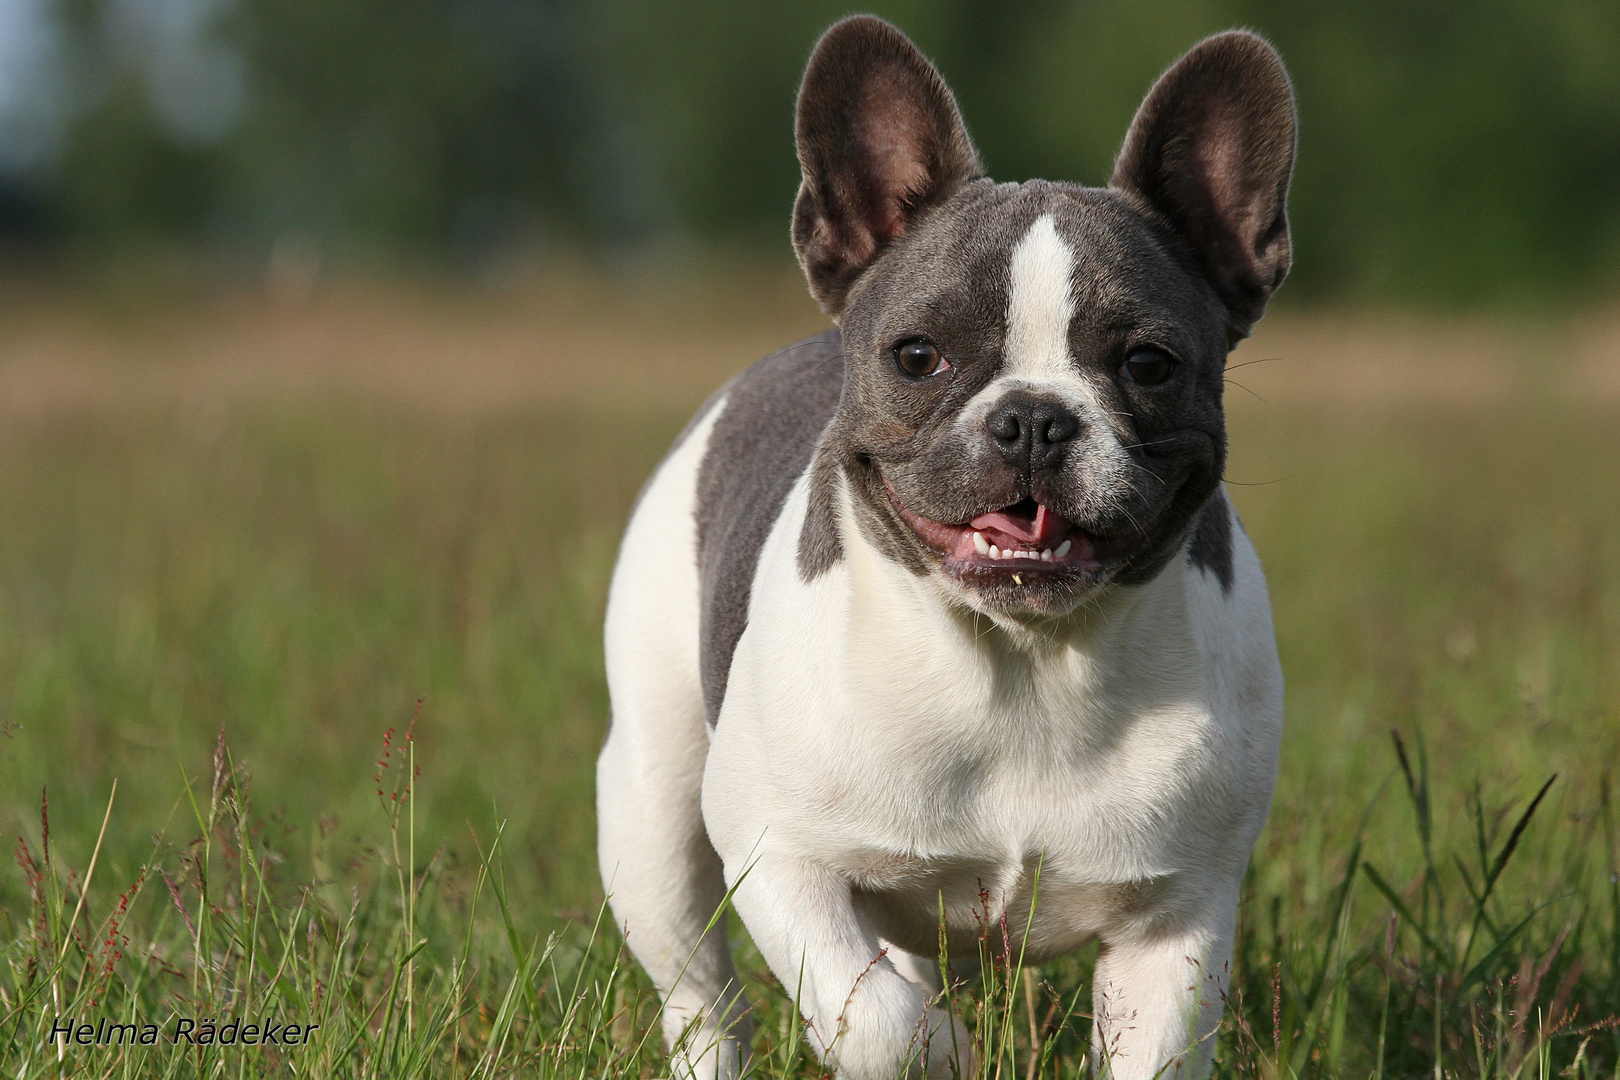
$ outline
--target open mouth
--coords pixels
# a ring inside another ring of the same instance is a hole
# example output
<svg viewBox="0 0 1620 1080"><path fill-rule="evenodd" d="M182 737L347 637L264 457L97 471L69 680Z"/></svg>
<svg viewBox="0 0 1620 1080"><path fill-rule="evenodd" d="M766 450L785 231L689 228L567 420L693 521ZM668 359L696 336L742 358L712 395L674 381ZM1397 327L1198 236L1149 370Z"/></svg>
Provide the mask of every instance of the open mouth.
<svg viewBox="0 0 1620 1080"><path fill-rule="evenodd" d="M1094 537L1033 499L1027 499L995 511L984 513L965 523L955 524L935 521L912 512L896 499L891 489L890 497L903 519L926 545L942 554L949 569L983 571L1001 570L1035 574L1071 570L1100 571Z"/></svg>

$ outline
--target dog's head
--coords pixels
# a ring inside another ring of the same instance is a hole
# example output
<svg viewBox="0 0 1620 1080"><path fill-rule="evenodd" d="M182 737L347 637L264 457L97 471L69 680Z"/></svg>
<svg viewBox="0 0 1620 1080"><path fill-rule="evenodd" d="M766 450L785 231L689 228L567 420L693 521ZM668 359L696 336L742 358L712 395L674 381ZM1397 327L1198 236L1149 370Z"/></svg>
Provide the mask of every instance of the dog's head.
<svg viewBox="0 0 1620 1080"><path fill-rule="evenodd" d="M863 526L890 554L918 572L938 574L966 603L985 611L1061 613L1110 584L1145 581L1166 565L1218 484L1224 467L1223 373L1227 354L1260 316L1291 261L1285 202L1296 142L1291 84L1274 50L1250 33L1230 32L1204 40L1159 79L1133 121L1106 189L1040 181L999 185L985 178L951 94L933 67L897 29L876 18L858 15L826 32L810 60L798 99L797 142L803 177L793 216L793 242L815 298L842 326L847 381L830 437L852 483Z"/></svg>

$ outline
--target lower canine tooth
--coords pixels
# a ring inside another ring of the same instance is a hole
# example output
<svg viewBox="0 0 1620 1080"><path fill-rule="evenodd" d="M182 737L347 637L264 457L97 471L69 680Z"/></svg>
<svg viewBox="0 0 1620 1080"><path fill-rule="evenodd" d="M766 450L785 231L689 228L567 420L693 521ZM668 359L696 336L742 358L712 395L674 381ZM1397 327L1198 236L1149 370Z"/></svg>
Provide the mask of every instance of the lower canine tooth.
<svg viewBox="0 0 1620 1080"><path fill-rule="evenodd" d="M1066 539L1054 552L1054 558L1061 559L1066 556L1071 549L1072 544L1071 540Z"/></svg>
<svg viewBox="0 0 1620 1080"><path fill-rule="evenodd" d="M990 553L990 546L981 533L976 531L973 534L973 542L978 554L985 555Z"/></svg>

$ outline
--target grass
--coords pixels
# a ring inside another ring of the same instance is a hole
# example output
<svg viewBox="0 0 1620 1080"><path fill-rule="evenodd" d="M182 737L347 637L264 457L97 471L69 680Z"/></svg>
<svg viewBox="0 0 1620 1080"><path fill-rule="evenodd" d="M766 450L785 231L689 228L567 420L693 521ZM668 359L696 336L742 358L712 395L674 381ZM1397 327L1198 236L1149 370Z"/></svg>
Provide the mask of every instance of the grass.
<svg viewBox="0 0 1620 1080"><path fill-rule="evenodd" d="M635 489L709 381L638 360L610 377L638 387L618 406L546 382L497 403L483 392L436 407L454 371L410 375L431 392L367 394L358 375L335 387L312 369L261 392L222 391L203 350L178 374L158 357L169 330L111 324L91 337L141 342L138 360L109 356L87 387L38 393L0 425L0 824L17 846L0 880L0 1071L9 1076L657 1076L665 1069L650 991L603 915L593 853L591 770L606 710L597 633L612 551ZM1269 403L1233 390L1232 493L1268 568L1289 695L1279 795L1245 887L1228 1022L1217 1040L1220 1077L1620 1077L1620 812L1612 786L1620 735L1620 443L1608 399L1555 363L1561 330L1530 327L1488 365L1494 391L1402 382L1375 355L1359 368L1341 324L1299 317L1243 355L1286 359L1232 372ZM1088 953L1034 970L1018 965L1016 920L1009 955L952 997L979 1042L985 1080L1082 1075L1089 1028ZM319 1024L307 1046L48 1046L44 1035L63 1017L159 1024L166 1039L178 1018ZM818 1076L781 988L734 927L759 1014L760 1076ZM1345 398L1298 389L1315 354L1334 356ZM655 328L596 312L646 356L658 352ZM0 357L0 382L26 369L47 371L14 337ZM716 346L739 362L761 330ZM152 373L159 390L111 393ZM363 325L337 346L364 349ZM993 955L1004 928L985 927Z"/></svg>

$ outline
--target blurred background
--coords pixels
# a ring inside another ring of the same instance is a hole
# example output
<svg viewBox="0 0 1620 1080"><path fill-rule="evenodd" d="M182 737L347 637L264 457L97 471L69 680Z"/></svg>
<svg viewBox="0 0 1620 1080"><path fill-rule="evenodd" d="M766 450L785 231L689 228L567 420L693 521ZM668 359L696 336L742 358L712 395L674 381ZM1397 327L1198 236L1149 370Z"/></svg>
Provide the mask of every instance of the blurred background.
<svg viewBox="0 0 1620 1080"><path fill-rule="evenodd" d="M243 283L323 267L412 265L492 277L559 252L620 256L726 245L782 259L785 213L796 184L789 109L809 43L843 8L833 4L636 0L5 0L0 5L0 230L16 259L178 247ZM875 10L901 24L947 73L994 175L1104 181L1127 120L1153 77L1200 35L1235 25L1256 27L1277 43L1293 72L1304 119L1293 211L1298 250L1290 300L1393 302L1404 306L1590 302L1620 281L1620 17L1608 0L1320 3L1204 0L987 3L976 0L878 3Z"/></svg>
<svg viewBox="0 0 1620 1080"><path fill-rule="evenodd" d="M499 816L535 871L511 884L560 908L588 908L599 891L592 856L591 767L607 715L597 633L613 553L633 494L696 403L752 359L823 326L788 250L793 95L806 55L839 5L708 0L0 0L0 830L38 838L40 788L48 788L60 842L82 866L113 777L122 779L107 857L121 874L145 859L189 778L207 776L220 730L278 823L289 874L329 874L351 825L376 817L373 775L385 732L417 714L423 831L453 853ZM1231 491L1268 567L1290 687L1283 781L1261 865L1281 895L1309 904L1392 761L1388 730L1427 730L1436 783L1477 784L1506 807L1558 770L1561 814L1594 807L1620 734L1620 8L1612 0L915 2L864 4L899 23L942 67L994 177L1104 181L1131 114L1157 74L1203 34L1244 24L1274 40L1294 74L1302 123L1292 214L1296 267L1267 320L1231 361Z"/></svg>

